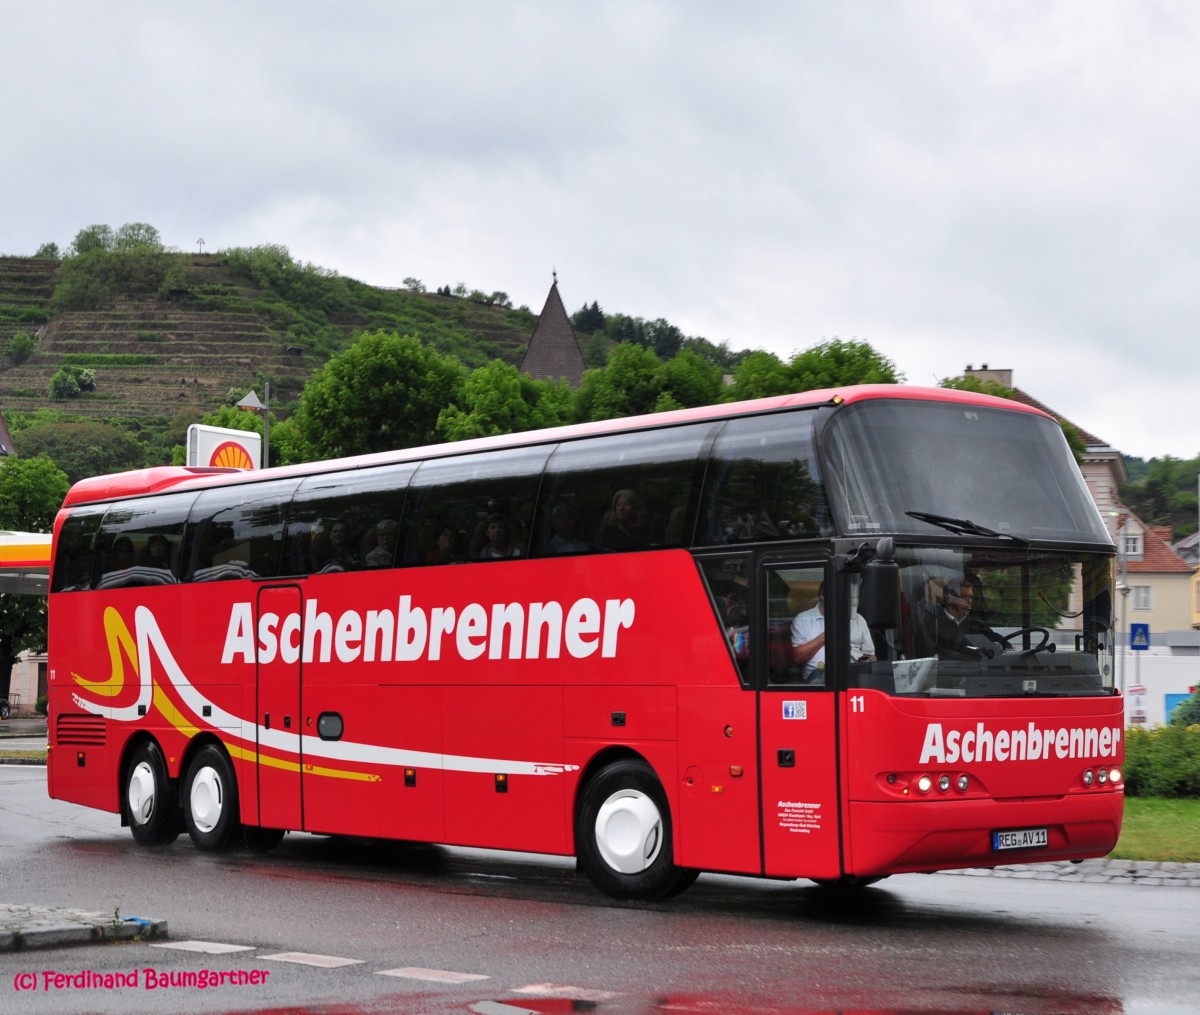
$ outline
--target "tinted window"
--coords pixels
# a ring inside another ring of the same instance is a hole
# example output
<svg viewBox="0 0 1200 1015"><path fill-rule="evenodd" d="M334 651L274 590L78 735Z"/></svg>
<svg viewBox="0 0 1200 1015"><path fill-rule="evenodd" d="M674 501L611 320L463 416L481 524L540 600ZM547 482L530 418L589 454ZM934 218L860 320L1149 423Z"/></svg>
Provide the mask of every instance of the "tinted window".
<svg viewBox="0 0 1200 1015"><path fill-rule="evenodd" d="M90 587L95 559L96 538L106 507L102 505L77 508L65 519L59 533L53 567L51 592L84 590Z"/></svg>
<svg viewBox="0 0 1200 1015"><path fill-rule="evenodd" d="M406 488L416 466L402 465L315 476L304 480L295 494L288 518L281 574L301 574L358 569L370 566L391 566L394 562L395 535L402 512Z"/></svg>
<svg viewBox="0 0 1200 1015"><path fill-rule="evenodd" d="M450 563L465 560L495 559L527 556L533 512L543 468L551 448L537 447L434 460L422 464L413 478L405 512L403 559L405 563Z"/></svg>
<svg viewBox="0 0 1200 1015"><path fill-rule="evenodd" d="M706 545L805 538L821 535L826 513L814 460L812 440L813 411L806 411L730 420L724 424L714 444L706 477L696 545Z"/></svg>
<svg viewBox="0 0 1200 1015"><path fill-rule="evenodd" d="M190 513L182 579L194 581L210 581L249 577L274 577L280 573L285 514L292 493L299 483L297 479L213 488L200 494Z"/></svg>
<svg viewBox="0 0 1200 1015"><path fill-rule="evenodd" d="M191 506L196 498L195 494L172 494L124 502L112 506L106 511L97 539L98 569L94 578L94 588L108 588L169 584L178 582L181 551L185 523Z"/></svg>
<svg viewBox="0 0 1200 1015"><path fill-rule="evenodd" d="M566 552L617 552L689 544L694 524L696 499L703 465L701 454L713 425L703 424L646 433L621 434L563 443L552 456L547 469L547 481L535 541L536 552L543 557Z"/></svg>
<svg viewBox="0 0 1200 1015"><path fill-rule="evenodd" d="M975 526L1025 537L1074 540L1106 545L1112 543L1059 426L1051 419L1029 413L969 405L892 399L847 405L833 415L822 438L827 485L841 533L888 531L932 536L946 533L946 521L967 520ZM922 520L909 512L941 517Z"/></svg>

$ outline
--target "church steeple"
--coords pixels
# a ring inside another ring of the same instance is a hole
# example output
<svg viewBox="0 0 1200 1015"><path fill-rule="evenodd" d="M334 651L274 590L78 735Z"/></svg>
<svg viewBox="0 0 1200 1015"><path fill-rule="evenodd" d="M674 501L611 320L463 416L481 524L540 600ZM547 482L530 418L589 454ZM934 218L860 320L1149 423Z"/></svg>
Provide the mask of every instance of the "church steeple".
<svg viewBox="0 0 1200 1015"><path fill-rule="evenodd" d="M586 367L571 322L560 297L557 285L557 269L552 271L552 285L520 365L520 370L532 378L554 380L564 376L573 387L578 387Z"/></svg>

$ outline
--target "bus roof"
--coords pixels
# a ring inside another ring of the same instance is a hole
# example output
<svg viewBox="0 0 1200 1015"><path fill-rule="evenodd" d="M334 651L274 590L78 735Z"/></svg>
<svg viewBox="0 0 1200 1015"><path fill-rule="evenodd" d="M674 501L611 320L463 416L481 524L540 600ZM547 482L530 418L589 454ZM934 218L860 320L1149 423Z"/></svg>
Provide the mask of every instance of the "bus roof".
<svg viewBox="0 0 1200 1015"><path fill-rule="evenodd" d="M576 424L553 428L278 467L250 474L245 470L202 467L163 466L83 479L72 487L64 501L63 507L153 493L175 488L198 489L227 482L296 477L489 450L498 450L602 435L767 413L808 406L846 404L881 399L904 399L974 405L1052 417L1038 408L974 391L885 384L840 386L766 398Z"/></svg>

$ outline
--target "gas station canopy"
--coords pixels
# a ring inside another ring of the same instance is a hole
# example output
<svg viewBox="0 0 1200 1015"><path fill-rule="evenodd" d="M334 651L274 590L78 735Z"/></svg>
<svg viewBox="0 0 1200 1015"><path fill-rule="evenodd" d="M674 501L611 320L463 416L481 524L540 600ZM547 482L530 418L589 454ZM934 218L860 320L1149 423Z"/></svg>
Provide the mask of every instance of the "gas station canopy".
<svg viewBox="0 0 1200 1015"><path fill-rule="evenodd" d="M36 595L46 595L48 590L51 543L51 535L0 530L0 593L12 593Z"/></svg>

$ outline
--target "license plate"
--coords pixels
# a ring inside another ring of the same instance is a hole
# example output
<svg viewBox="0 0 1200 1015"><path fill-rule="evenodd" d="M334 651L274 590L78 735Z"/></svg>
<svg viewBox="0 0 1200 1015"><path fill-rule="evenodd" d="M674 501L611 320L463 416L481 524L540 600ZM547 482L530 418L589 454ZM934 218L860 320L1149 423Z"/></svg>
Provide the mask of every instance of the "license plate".
<svg viewBox="0 0 1200 1015"><path fill-rule="evenodd" d="M1048 829L1043 827L1008 831L996 831L992 832L993 840L993 850L998 851L1044 847L1048 846Z"/></svg>

